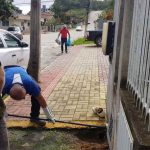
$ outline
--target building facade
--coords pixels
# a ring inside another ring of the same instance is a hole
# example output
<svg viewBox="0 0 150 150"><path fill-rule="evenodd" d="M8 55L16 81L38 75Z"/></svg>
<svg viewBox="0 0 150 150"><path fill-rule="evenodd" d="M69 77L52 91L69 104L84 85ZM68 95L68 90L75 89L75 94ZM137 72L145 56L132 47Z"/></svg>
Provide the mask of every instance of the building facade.
<svg viewBox="0 0 150 150"><path fill-rule="evenodd" d="M150 20L150 0L115 0L114 16L114 20L116 24L115 29L115 37L113 53L113 57L112 64L110 64L109 73L108 91L107 100L107 115L108 127L107 134L110 147L111 150L150 150L150 83Z"/></svg>

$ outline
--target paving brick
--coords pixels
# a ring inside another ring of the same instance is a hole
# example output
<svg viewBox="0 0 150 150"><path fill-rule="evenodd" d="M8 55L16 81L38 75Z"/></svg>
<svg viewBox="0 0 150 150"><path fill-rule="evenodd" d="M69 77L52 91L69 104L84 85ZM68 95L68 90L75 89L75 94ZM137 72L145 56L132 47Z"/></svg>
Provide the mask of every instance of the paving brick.
<svg viewBox="0 0 150 150"><path fill-rule="evenodd" d="M106 99L107 86L108 66L108 58L102 54L99 48L94 48L79 46L78 48L74 47L71 48L71 52L66 55L59 56L55 61L43 70L41 71L40 76L40 80L42 81L41 85L42 91L44 96L47 100L48 105L51 106L56 118L62 120L68 121L75 120L99 120L99 117L93 114L92 107L95 106L99 106L105 109L106 107L105 101ZM20 103L15 103L11 100L8 101L6 105L9 113L26 115L30 115L30 108L31 104L29 96L27 99L29 101L24 101ZM41 116L44 117L43 111L41 111Z"/></svg>
<svg viewBox="0 0 150 150"><path fill-rule="evenodd" d="M68 105L64 108L67 109L71 109L69 110L74 109L76 108L76 105Z"/></svg>
<svg viewBox="0 0 150 150"><path fill-rule="evenodd" d="M64 115L59 116L62 118L73 118L74 114L66 114Z"/></svg>

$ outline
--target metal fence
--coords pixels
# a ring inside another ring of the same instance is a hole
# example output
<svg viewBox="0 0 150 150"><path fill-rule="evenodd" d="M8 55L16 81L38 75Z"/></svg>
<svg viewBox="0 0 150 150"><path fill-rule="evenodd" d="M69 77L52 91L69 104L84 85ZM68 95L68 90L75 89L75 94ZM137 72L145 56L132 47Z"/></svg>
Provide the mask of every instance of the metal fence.
<svg viewBox="0 0 150 150"><path fill-rule="evenodd" d="M129 90L131 90L135 97L136 106L140 111L141 109L141 113L145 120L145 123L147 120L148 124L148 130L150 130L150 117L149 119L150 113L150 64L150 0L135 0L134 3L134 9L132 27L131 45L130 50L130 54L128 70L127 86Z"/></svg>

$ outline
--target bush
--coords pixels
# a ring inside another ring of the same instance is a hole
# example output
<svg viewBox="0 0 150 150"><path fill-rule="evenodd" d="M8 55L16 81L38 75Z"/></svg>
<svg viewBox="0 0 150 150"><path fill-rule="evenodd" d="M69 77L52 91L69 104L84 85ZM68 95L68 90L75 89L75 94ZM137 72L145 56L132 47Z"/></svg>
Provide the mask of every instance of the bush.
<svg viewBox="0 0 150 150"><path fill-rule="evenodd" d="M104 9L99 17L100 18L104 20L112 20L113 19L114 7L114 0L110 0L112 1L108 2L107 7L108 8Z"/></svg>
<svg viewBox="0 0 150 150"><path fill-rule="evenodd" d="M73 45L77 45L88 44L93 44L95 42L91 41L88 41L84 38L80 38L76 40L73 42Z"/></svg>
<svg viewBox="0 0 150 150"><path fill-rule="evenodd" d="M100 18L102 18L104 20L112 20L113 18L113 10L111 9L106 9L106 11L105 9L99 17Z"/></svg>

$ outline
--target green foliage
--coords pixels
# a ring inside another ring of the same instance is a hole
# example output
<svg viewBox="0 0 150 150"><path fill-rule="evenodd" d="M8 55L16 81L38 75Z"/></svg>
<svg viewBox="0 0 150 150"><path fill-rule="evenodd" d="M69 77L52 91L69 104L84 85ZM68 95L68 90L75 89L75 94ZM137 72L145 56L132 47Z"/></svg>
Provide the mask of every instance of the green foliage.
<svg viewBox="0 0 150 150"><path fill-rule="evenodd" d="M76 24L84 20L86 12L86 9L70 9L72 10L68 10L65 14L67 18L71 18L71 23Z"/></svg>
<svg viewBox="0 0 150 150"><path fill-rule="evenodd" d="M100 18L102 18L104 20L112 20L113 19L114 5L114 0L112 0L108 2L106 6L107 6L103 11L99 17Z"/></svg>
<svg viewBox="0 0 150 150"><path fill-rule="evenodd" d="M86 10L84 9L70 9L72 10L68 10L66 13L66 16L70 16L75 17L83 18L86 12ZM80 15L80 16L79 17L79 15Z"/></svg>
<svg viewBox="0 0 150 150"><path fill-rule="evenodd" d="M14 7L10 1L0 0L0 19L3 20L7 20L12 14L15 9L16 9L18 8Z"/></svg>
<svg viewBox="0 0 150 150"><path fill-rule="evenodd" d="M103 10L111 6L110 2L102 1L92 0L55 0L53 6L52 4L51 11L55 12L54 13L54 18L59 21L66 24L70 24L74 25L77 24L82 21L83 22L85 21L86 17L85 17L87 13L87 9L89 5L89 1L90 3L90 9L93 10Z"/></svg>
<svg viewBox="0 0 150 150"><path fill-rule="evenodd" d="M93 0L91 4L91 10L103 10L107 8L108 6L108 2L102 1Z"/></svg>
<svg viewBox="0 0 150 150"><path fill-rule="evenodd" d="M47 24L48 25L52 25L50 24L56 25L61 23L60 19L58 18L59 19L55 19L54 17L48 21Z"/></svg>
<svg viewBox="0 0 150 150"><path fill-rule="evenodd" d="M84 38L80 38L78 39L73 42L73 45L78 45L89 44L93 44L95 42L91 41L88 41Z"/></svg>
<svg viewBox="0 0 150 150"><path fill-rule="evenodd" d="M70 24L71 23L75 24L76 22L80 22L81 20L84 21L86 13L86 9L88 5L89 0L55 0L54 4L52 5L51 9L54 13L55 20L56 19L60 19L62 23Z"/></svg>

